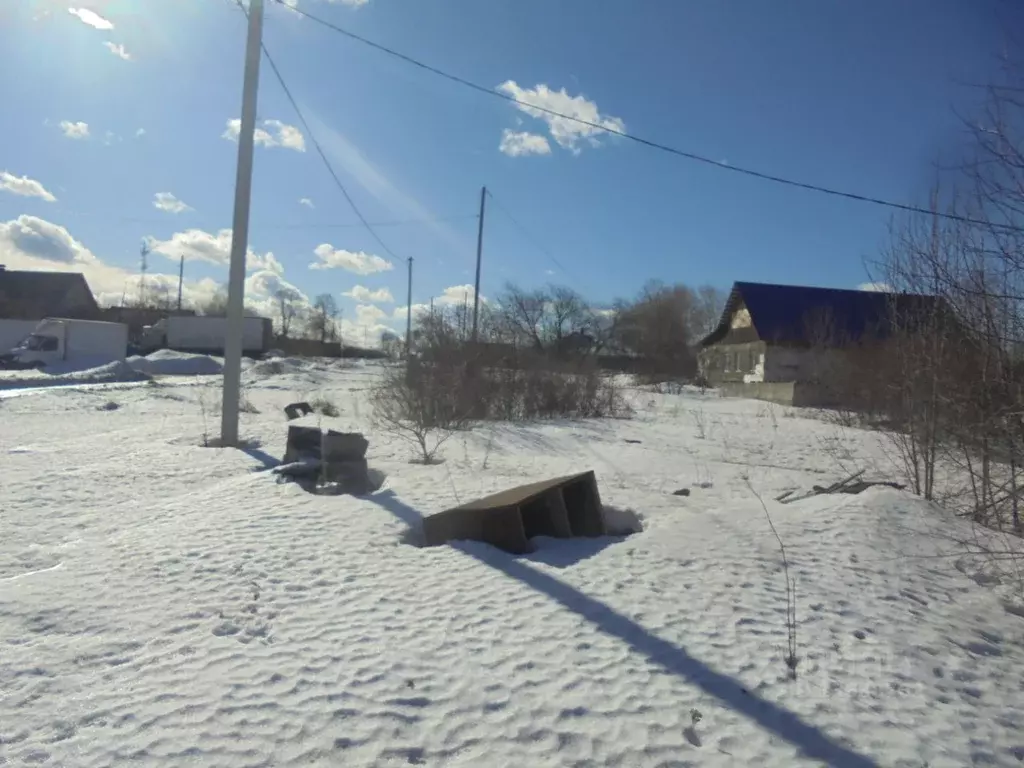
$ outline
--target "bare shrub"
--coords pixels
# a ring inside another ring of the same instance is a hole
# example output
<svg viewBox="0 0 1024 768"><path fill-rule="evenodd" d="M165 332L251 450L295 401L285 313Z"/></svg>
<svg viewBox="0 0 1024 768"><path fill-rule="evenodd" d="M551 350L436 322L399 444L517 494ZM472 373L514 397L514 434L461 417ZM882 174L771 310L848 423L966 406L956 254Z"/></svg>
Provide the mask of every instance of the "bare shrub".
<svg viewBox="0 0 1024 768"><path fill-rule="evenodd" d="M371 392L374 424L380 429L413 443L419 450L419 459L426 464L434 463L438 449L457 431L466 428L470 422L472 405L459 401L463 386L458 368L427 363L412 358L405 367L393 366L386 368L383 377Z"/></svg>
<svg viewBox="0 0 1024 768"><path fill-rule="evenodd" d="M239 395L239 410L241 413L254 414L260 414L259 410L250 398L248 393L245 389L241 389Z"/></svg>
<svg viewBox="0 0 1024 768"><path fill-rule="evenodd" d="M791 679L795 680L797 676L797 667L799 660L797 656L797 635L796 586L795 579L791 579L789 571L789 565L784 543L773 522L766 504L760 494L756 491L748 478L744 478L748 488L761 505L772 533L776 540L780 549L786 590L786 611L787 651L784 660Z"/></svg>
<svg viewBox="0 0 1024 768"><path fill-rule="evenodd" d="M492 342L473 343L465 341L461 313L436 311L421 319L417 331L417 364L447 381L452 397L457 399L474 419L516 421L555 418L625 417L631 413L615 378L602 375L593 357L580 354L557 354L537 347L536 341L530 340L528 349ZM524 314L532 305L532 299L520 297Z"/></svg>
<svg viewBox="0 0 1024 768"><path fill-rule="evenodd" d="M327 417L340 417L340 410L334 402L323 395L320 395L308 402L313 411Z"/></svg>
<svg viewBox="0 0 1024 768"><path fill-rule="evenodd" d="M707 435L707 420L706 415L702 408L690 411L690 414L695 426L698 439L706 439Z"/></svg>

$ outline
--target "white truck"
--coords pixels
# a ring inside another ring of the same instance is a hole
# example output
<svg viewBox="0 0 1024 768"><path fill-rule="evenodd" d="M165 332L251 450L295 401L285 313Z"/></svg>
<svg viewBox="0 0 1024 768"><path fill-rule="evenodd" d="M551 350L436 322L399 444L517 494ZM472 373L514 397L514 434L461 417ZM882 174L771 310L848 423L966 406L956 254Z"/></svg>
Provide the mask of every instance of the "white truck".
<svg viewBox="0 0 1024 768"><path fill-rule="evenodd" d="M223 355L227 330L227 319L223 317L181 315L166 317L144 328L138 344L139 352L145 354L163 348L190 353ZM243 354L250 356L260 356L269 349L272 338L272 321L268 318L246 316L243 322Z"/></svg>
<svg viewBox="0 0 1024 768"><path fill-rule="evenodd" d="M11 349L0 354L0 368L24 369L29 368L42 368L59 364L69 364L75 367L85 369L125 359L128 345L128 326L121 323L63 318L47 318L38 322L30 333Z"/></svg>

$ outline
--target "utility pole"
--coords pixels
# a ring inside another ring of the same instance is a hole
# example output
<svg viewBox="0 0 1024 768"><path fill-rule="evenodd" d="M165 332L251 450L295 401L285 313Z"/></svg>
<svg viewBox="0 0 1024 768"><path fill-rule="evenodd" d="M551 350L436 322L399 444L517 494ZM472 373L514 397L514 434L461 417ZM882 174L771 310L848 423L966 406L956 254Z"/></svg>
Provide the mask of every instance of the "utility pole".
<svg viewBox="0 0 1024 768"><path fill-rule="evenodd" d="M411 314L412 296L412 281L413 261L412 257L408 257L408 278L407 301L407 327L405 345L406 357L408 361L411 347L411 340L412 318Z"/></svg>
<svg viewBox="0 0 1024 768"><path fill-rule="evenodd" d="M257 109L258 84L262 42L263 0L250 0L249 7L243 90L237 165L230 263L225 348L221 430L221 442L223 446L235 446L238 442L238 430L242 345L244 322L244 285L250 208L255 126Z"/></svg>
<svg viewBox="0 0 1024 768"><path fill-rule="evenodd" d="M182 308L182 292L183 280L184 258L183 254L180 258L179 267L179 280L177 300L177 309L180 315Z"/></svg>
<svg viewBox="0 0 1024 768"><path fill-rule="evenodd" d="M145 240L140 249L140 274L139 297L139 302L140 308L145 307L145 279L148 268L148 258L149 248Z"/></svg>
<svg viewBox="0 0 1024 768"><path fill-rule="evenodd" d="M480 209L478 227L478 232L475 281L474 286L474 301L472 325L472 340L475 344L478 340L478 322L479 300L481 269L482 248L484 227L485 205L487 191L485 185L481 190Z"/></svg>

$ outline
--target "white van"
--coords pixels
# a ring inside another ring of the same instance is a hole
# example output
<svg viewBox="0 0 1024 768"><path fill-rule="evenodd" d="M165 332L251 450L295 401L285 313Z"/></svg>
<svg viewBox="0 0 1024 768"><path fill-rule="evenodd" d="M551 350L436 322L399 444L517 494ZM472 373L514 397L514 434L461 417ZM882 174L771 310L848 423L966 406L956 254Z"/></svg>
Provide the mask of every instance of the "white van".
<svg viewBox="0 0 1024 768"><path fill-rule="evenodd" d="M34 330L11 350L0 356L0 368L41 368L60 363L69 364L82 368L94 367L115 361L125 359L128 343L128 326L121 323L60 318L46 318L38 323Z"/></svg>

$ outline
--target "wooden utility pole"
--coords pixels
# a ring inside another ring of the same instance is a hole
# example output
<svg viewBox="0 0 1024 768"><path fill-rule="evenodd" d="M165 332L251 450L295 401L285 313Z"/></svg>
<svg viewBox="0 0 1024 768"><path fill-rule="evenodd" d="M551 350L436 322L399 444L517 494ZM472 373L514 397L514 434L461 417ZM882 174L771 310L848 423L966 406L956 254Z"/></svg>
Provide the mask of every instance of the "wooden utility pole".
<svg viewBox="0 0 1024 768"><path fill-rule="evenodd" d="M474 301L472 325L472 340L475 344L478 340L478 321L479 301L481 270L482 247L484 227L485 205L487 192L486 187L482 187L481 192L476 260L476 267L474 289Z"/></svg>
<svg viewBox="0 0 1024 768"><path fill-rule="evenodd" d="M405 345L405 349L407 360L410 354L411 344L412 318L411 312L412 298L412 284L413 260L410 256L408 259L407 316L407 327Z"/></svg>

